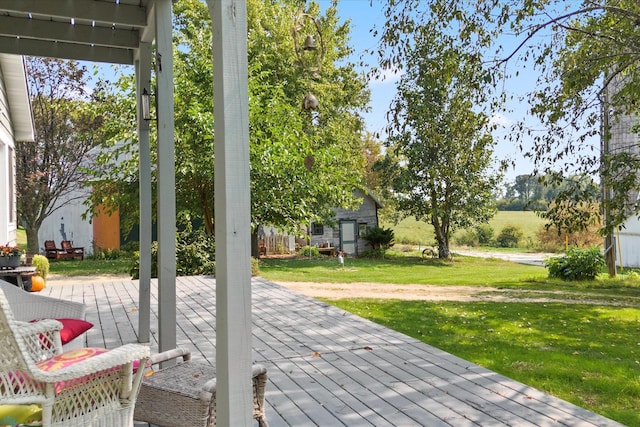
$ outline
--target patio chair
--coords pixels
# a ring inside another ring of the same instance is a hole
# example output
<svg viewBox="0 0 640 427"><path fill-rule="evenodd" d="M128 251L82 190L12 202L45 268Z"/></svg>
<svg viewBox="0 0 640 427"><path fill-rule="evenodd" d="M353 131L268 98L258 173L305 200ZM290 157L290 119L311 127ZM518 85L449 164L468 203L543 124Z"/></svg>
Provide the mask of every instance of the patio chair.
<svg viewBox="0 0 640 427"><path fill-rule="evenodd" d="M93 325L85 323L86 310L86 306L81 303L54 298L28 292L4 280L0 280L0 289L4 294L14 315L14 320L25 322L32 322L36 320L47 319L55 319L68 326L69 330L63 328L61 336L64 350L68 350L83 347L84 339L75 339ZM80 332L79 328L85 329Z"/></svg>
<svg viewBox="0 0 640 427"><path fill-rule="evenodd" d="M50 260L55 261L62 259L74 258L74 254L69 254L62 249L58 248L53 240L47 240L44 242L45 252L45 257Z"/></svg>
<svg viewBox="0 0 640 427"><path fill-rule="evenodd" d="M71 241L67 240L62 240L61 243L62 250L66 253L67 257L69 254L73 258L80 258L82 261L84 258L84 247L73 247Z"/></svg>
<svg viewBox="0 0 640 427"><path fill-rule="evenodd" d="M59 332L61 324L54 320L45 320L34 323L21 322L16 320L4 292L0 292L0 389L0 407L21 409L39 407L43 427L63 427L90 426L94 427L133 426L133 412L144 369L138 369L134 373L134 361L143 368L149 356L149 348L136 344L127 344L109 351L89 348L62 353ZM37 420L38 412L31 416Z"/></svg>

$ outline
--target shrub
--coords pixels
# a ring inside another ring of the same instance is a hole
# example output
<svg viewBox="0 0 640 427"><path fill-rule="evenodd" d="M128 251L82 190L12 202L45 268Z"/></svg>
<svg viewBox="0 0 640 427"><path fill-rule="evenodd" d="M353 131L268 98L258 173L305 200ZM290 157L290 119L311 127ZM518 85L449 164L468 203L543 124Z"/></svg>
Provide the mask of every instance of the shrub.
<svg viewBox="0 0 640 427"><path fill-rule="evenodd" d="M569 233L567 240L567 235L564 231L559 233L557 228L552 226L547 227L542 226L536 234L538 243L537 247L541 250L554 251L564 251L568 239L569 246L580 247L589 247L596 246L602 243L603 238L600 232L600 221L590 225L586 228L582 230Z"/></svg>
<svg viewBox="0 0 640 427"><path fill-rule="evenodd" d="M513 248L517 247L520 240L524 237L524 233L520 227L512 225L506 225L501 231L497 237L496 240L498 247Z"/></svg>
<svg viewBox="0 0 640 427"><path fill-rule="evenodd" d="M203 229L193 230L189 224L185 229L177 233L176 250L176 276L203 275L215 275L215 242L213 237L208 235ZM157 242L153 242L151 250L152 263L151 270L151 277L157 277L158 268L157 264L158 246ZM139 253L136 253L130 272L133 279L139 279Z"/></svg>
<svg viewBox="0 0 640 427"><path fill-rule="evenodd" d="M46 281L47 276L49 272L50 265L49 264L49 260L44 256L39 254L35 254L32 261L32 265L36 267L36 273Z"/></svg>
<svg viewBox="0 0 640 427"><path fill-rule="evenodd" d="M298 254L304 256L311 257L315 257L320 256L320 253L317 247L307 245L302 247L298 250Z"/></svg>
<svg viewBox="0 0 640 427"><path fill-rule="evenodd" d="M260 263L259 259L253 258L252 256L251 261L251 276L258 276L260 273Z"/></svg>
<svg viewBox="0 0 640 427"><path fill-rule="evenodd" d="M472 230L464 230L464 231L456 235L454 238L455 243L459 246L465 246L474 247L479 245L479 241L478 236L476 232Z"/></svg>
<svg viewBox="0 0 640 427"><path fill-rule="evenodd" d="M393 230L389 228L387 229L380 227L370 227L367 231L363 238L371 243L373 250L386 250L394 245L394 234Z"/></svg>
<svg viewBox="0 0 640 427"><path fill-rule="evenodd" d="M475 232L477 236L478 243L481 245L489 245L492 243L494 236L494 229L488 224L480 224L475 228Z"/></svg>
<svg viewBox="0 0 640 427"><path fill-rule="evenodd" d="M605 266L605 259L599 249L594 247L594 248L584 250L576 248L570 248L564 256L551 258L545 261L545 267L548 269L550 278L557 278L568 281L575 280L593 280Z"/></svg>
<svg viewBox="0 0 640 427"><path fill-rule="evenodd" d="M93 259L100 260L117 260L123 258L129 258L131 255L131 253L122 251L117 249L109 249L97 248L92 257Z"/></svg>

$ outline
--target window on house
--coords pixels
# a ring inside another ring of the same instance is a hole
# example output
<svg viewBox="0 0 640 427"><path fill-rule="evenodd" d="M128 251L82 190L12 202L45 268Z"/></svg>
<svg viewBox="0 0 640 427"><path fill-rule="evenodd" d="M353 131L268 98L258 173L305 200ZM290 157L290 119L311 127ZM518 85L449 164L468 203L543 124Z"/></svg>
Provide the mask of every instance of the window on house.
<svg viewBox="0 0 640 427"><path fill-rule="evenodd" d="M366 223L359 223L358 226L358 233L359 237L363 237L365 236L368 230L368 224Z"/></svg>
<svg viewBox="0 0 640 427"><path fill-rule="evenodd" d="M311 228L311 234L314 235L323 235L324 233L324 229L323 224L319 223L312 223Z"/></svg>

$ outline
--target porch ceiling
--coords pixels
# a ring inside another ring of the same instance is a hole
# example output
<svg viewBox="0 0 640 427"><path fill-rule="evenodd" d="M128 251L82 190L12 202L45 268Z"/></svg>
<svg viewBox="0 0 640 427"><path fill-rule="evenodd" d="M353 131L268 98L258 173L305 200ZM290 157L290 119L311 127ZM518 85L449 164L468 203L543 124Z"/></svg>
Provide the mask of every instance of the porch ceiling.
<svg viewBox="0 0 640 427"><path fill-rule="evenodd" d="M50 57L122 64L133 64L140 43L153 41L155 30L152 12L155 0L0 0L0 53Z"/></svg>

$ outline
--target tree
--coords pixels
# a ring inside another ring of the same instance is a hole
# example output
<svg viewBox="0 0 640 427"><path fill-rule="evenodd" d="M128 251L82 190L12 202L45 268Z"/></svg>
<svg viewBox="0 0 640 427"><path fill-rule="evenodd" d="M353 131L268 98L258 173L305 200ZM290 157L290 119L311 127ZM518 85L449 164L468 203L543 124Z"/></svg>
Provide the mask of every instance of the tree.
<svg viewBox="0 0 640 427"><path fill-rule="evenodd" d="M82 188L85 178L81 165L88 151L99 143L101 139L100 127L103 119L93 111L90 98L85 91L88 83L88 71L86 67L80 67L75 61L30 57L26 60L28 85L31 99L36 138L36 143L18 142L16 146L16 178L18 215L26 227L28 252L39 253L38 232L43 221L62 206L84 196L70 196Z"/></svg>
<svg viewBox="0 0 640 427"><path fill-rule="evenodd" d="M474 111L474 102L483 92L484 73L479 57L462 52L454 47L451 39L444 37L437 39L432 34L417 31L415 44L407 56L406 71L398 85L398 93L392 103L386 156L380 167L384 169L384 179L389 186L399 212L433 224L440 259L449 257L449 240L452 233L458 227L466 228L487 221L493 214L492 193L500 177L498 173L490 171L493 140L490 134L488 116Z"/></svg>
<svg viewBox="0 0 640 427"><path fill-rule="evenodd" d="M336 5L332 4L321 15L317 3L311 3L304 11L297 0L281 0L270 2L250 0L248 6L249 106L252 222L255 240L259 224L270 224L289 231L298 230L301 223L324 220L332 216L334 207L352 207L355 202L352 190L363 187L362 120L357 114L368 102L366 80L347 59L351 51L348 44L349 23L339 23ZM213 85L211 47L211 24L206 5L199 0L180 0L174 4L175 81L176 195L178 209L187 211L202 221L208 233L214 234L214 182ZM114 130L110 141L124 140L128 129L135 129L134 123L121 120L136 108L125 110L121 98L135 99L130 76L129 83L120 83L115 94L106 85L103 98L107 103L106 109L125 113L109 115ZM320 44L318 31L321 35L321 47L309 58L309 53L296 50L296 37L313 34ZM309 111L302 108L302 99L311 92L321 103L319 110ZM123 176L135 177L134 165L124 165L127 170L110 174L108 182L120 182ZM114 188L103 187L106 191L94 200L94 204L122 200L113 198ZM135 136L128 143L131 159L135 159Z"/></svg>
<svg viewBox="0 0 640 427"><path fill-rule="evenodd" d="M459 47L472 52L495 51L491 79L499 85L503 77L516 76L523 67L535 68L539 73L539 78L532 91L522 99L529 101L532 113L546 129L541 133L521 121L511 134L525 155L533 158L538 172L554 176L587 174L600 177L602 189L603 229L606 248L612 247L611 232L631 215L640 216L640 206L634 198L640 188L640 155L636 141L618 150L610 150L611 129L613 124L626 116L637 117L639 113L640 77L639 69L640 43L637 37L637 23L640 18L640 3L624 0L586 0L571 2L560 0L507 0L503 1L487 0L436 0L426 3L415 0L397 0L389 3L385 11L387 22L382 30L382 44L379 50L383 68L402 62L410 46L409 34L417 28L446 36L456 31ZM504 34L515 34L516 46L506 51L498 37ZM503 91L488 107L493 110L500 108L508 97ZM562 201L586 193L568 189L557 196ZM639 126L627 124L617 134L638 133ZM610 250L607 259L610 274L615 275L614 259ZM593 140L599 137L602 145L600 149ZM588 198L572 202L593 202ZM531 140L533 148L526 146Z"/></svg>

